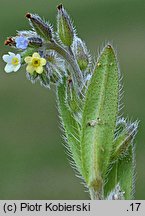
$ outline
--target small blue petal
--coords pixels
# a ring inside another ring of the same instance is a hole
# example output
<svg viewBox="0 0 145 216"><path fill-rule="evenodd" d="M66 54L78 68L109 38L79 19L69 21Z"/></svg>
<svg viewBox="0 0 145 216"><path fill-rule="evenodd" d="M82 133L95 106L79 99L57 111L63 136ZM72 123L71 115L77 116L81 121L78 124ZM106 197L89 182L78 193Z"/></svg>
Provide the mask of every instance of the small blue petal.
<svg viewBox="0 0 145 216"><path fill-rule="evenodd" d="M22 36L18 37L15 39L16 45L17 48L20 49L26 49L28 45L28 41L27 38L26 38Z"/></svg>

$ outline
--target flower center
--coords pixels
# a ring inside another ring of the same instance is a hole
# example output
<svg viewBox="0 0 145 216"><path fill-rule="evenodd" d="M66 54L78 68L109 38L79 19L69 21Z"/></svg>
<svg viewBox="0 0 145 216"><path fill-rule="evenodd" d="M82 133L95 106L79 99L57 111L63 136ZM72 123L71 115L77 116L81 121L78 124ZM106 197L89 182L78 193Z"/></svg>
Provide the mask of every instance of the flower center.
<svg viewBox="0 0 145 216"><path fill-rule="evenodd" d="M15 58L12 58L11 64L15 66L19 64L19 59L17 57L13 57Z"/></svg>
<svg viewBox="0 0 145 216"><path fill-rule="evenodd" d="M40 65L40 59L38 58L33 58L32 63L33 66L35 67L39 67Z"/></svg>

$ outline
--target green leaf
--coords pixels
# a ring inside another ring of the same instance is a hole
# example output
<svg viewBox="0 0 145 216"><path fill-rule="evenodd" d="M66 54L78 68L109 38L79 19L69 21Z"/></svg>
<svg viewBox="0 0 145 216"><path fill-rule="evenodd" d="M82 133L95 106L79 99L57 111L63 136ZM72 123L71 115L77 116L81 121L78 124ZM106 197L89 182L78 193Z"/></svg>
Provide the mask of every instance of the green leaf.
<svg viewBox="0 0 145 216"><path fill-rule="evenodd" d="M57 88L57 97L58 107L60 114L60 115L62 122L63 127L65 131L65 133L67 140L69 148L72 154L72 157L74 161L79 172L81 173L81 162L80 139L80 128L78 123L75 119L72 113L69 109L67 102L66 85L66 80L64 80L63 83L60 83Z"/></svg>
<svg viewBox="0 0 145 216"><path fill-rule="evenodd" d="M126 200L133 199L134 188L134 184L135 178L134 179L135 170L135 165L134 150L134 146L133 144L129 147L128 152L128 156L123 159L125 160L121 160L119 164L118 165L118 180L120 184L121 190L126 193L124 193L124 197Z"/></svg>
<svg viewBox="0 0 145 216"><path fill-rule="evenodd" d="M117 179L118 179L117 176L118 160L116 161L110 165L110 167L107 175L106 180L104 187L104 197L107 198L111 192L115 189L115 185L116 186L118 182Z"/></svg>
<svg viewBox="0 0 145 216"><path fill-rule="evenodd" d="M110 164L110 169L106 178L106 183L104 189L104 193L106 198L112 190L113 191L118 182L121 188L125 193L124 194L125 199L132 199L133 192L134 176L134 160L135 162L134 156L134 152L133 141L135 136L137 132L138 123L137 122L131 123L127 123L124 119L121 123L121 120L118 126L119 132L117 136L114 141L112 154L110 160L112 164ZM121 131L120 128L124 128Z"/></svg>
<svg viewBox="0 0 145 216"><path fill-rule="evenodd" d="M113 144L117 113L118 113L118 105L119 83L119 77L117 60L112 47L109 45L104 48L104 49L101 55L95 68L94 73L90 81L90 84L87 91L86 96L83 114L82 125L81 145L82 155L82 163L83 175L89 187L98 188L106 172L108 165Z"/></svg>
<svg viewBox="0 0 145 216"><path fill-rule="evenodd" d="M79 98L81 97L78 97L78 93L77 95L73 85L71 84L73 83L68 83L67 90L67 100L70 111L74 114L73 115L77 122L79 122L79 124L81 124L82 114L83 101Z"/></svg>
<svg viewBox="0 0 145 216"><path fill-rule="evenodd" d="M112 153L110 162L111 161L116 161L114 160L119 159L125 155L127 150L128 150L128 148L131 144L132 143L137 132L138 123L136 122L132 123L128 123L124 122L124 128L118 135L115 139L113 145L113 149ZM123 121L122 123L122 128L123 126Z"/></svg>
<svg viewBox="0 0 145 216"><path fill-rule="evenodd" d="M112 168L109 173L107 177L108 180L104 188L104 193L106 198L108 196L110 192L114 190L116 185L119 183L121 190L124 194L124 199L126 200L133 199L134 188L134 184L135 178L134 179L135 167L134 150L134 146L135 145L131 144L128 149L127 154L125 157L119 160L118 160L114 163Z"/></svg>

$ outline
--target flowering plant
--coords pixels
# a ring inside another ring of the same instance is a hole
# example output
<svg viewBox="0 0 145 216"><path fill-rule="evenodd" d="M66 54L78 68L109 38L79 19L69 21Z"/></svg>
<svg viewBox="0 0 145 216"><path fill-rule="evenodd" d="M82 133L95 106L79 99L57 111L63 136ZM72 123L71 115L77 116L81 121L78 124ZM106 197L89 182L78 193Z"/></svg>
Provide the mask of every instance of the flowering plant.
<svg viewBox="0 0 145 216"><path fill-rule="evenodd" d="M57 103L66 141L66 145L68 152L72 159L74 169L81 178L87 188L90 195L91 199L132 199L134 190L135 158L135 154L134 139L137 132L138 122L136 121L132 123L126 119L120 116L121 110L120 104L121 96L121 91L120 74L116 54L112 46L108 44L104 47L96 61L94 61L84 41L79 38L70 18L62 4L57 7L58 12L57 17L57 31L55 32L51 24L45 21L35 14L27 13L25 17L29 20L32 30L28 31L18 31L15 37L10 37L5 41L5 45L9 45L17 51L17 54L10 52L7 54L3 55L3 59L6 63L5 70L6 73L17 72L21 66L26 65L26 77L33 83L40 81L41 85L49 89L53 83L56 87Z"/></svg>

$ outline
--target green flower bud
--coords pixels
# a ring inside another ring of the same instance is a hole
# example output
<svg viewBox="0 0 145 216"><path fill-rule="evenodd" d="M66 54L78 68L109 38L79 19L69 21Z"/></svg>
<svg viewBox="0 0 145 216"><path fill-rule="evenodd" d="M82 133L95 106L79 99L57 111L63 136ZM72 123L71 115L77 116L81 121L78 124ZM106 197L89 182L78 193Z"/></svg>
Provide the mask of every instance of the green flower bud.
<svg viewBox="0 0 145 216"><path fill-rule="evenodd" d="M85 71L87 68L90 62L90 57L89 53L85 44L80 38L76 37L75 37L72 48L76 58L79 66L82 71Z"/></svg>
<svg viewBox="0 0 145 216"><path fill-rule="evenodd" d="M27 13L26 16L29 20L32 27L33 27L37 34L43 38L45 39L43 40L49 41L53 41L53 33L52 26L48 23L41 19L38 15Z"/></svg>
<svg viewBox="0 0 145 216"><path fill-rule="evenodd" d="M75 33L75 30L73 26L70 18L63 6L62 4L57 7L58 11L57 20L57 29L58 35L62 43L67 46L71 46L72 45Z"/></svg>

